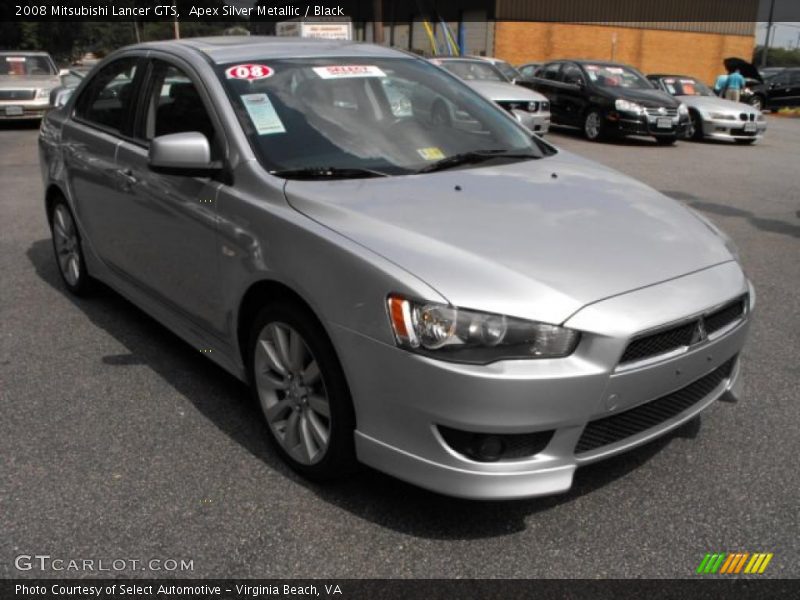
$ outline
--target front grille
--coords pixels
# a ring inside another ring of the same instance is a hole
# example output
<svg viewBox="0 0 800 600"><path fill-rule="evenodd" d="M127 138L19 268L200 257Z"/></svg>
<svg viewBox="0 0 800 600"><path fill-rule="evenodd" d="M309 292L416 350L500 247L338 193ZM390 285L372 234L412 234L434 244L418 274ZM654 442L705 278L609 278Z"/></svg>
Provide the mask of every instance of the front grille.
<svg viewBox="0 0 800 600"><path fill-rule="evenodd" d="M0 90L0 101L23 100L30 100L34 99L35 95L35 90Z"/></svg>
<svg viewBox="0 0 800 600"><path fill-rule="evenodd" d="M704 340L706 334L711 334L721 329L743 317L746 310L746 303L747 297L743 296L720 308L697 319L632 340L628 345L620 360L620 365L646 359L687 347Z"/></svg>
<svg viewBox="0 0 800 600"><path fill-rule="evenodd" d="M653 117L675 117L679 114L677 108L654 108L648 107L644 109L647 115Z"/></svg>
<svg viewBox="0 0 800 600"><path fill-rule="evenodd" d="M634 340L628 345L620 361L621 364L640 360L672 351L691 344L694 333L697 328L697 320Z"/></svg>
<svg viewBox="0 0 800 600"><path fill-rule="evenodd" d="M539 109L539 102L533 101L534 102L520 101L498 101L497 104L507 111L519 110L529 112L537 112Z"/></svg>
<svg viewBox="0 0 800 600"><path fill-rule="evenodd" d="M739 319L744 315L745 309L745 299L741 298L729 305L709 314L705 318L705 330L710 334L720 330Z"/></svg>
<svg viewBox="0 0 800 600"><path fill-rule="evenodd" d="M677 391L642 405L615 415L592 421L586 426L576 447L576 454L585 453L607 445L613 444L657 426L675 417L698 403L705 398L730 376L736 360L735 356L715 370Z"/></svg>
<svg viewBox="0 0 800 600"><path fill-rule="evenodd" d="M755 113L749 113L751 114L745 113L740 113L740 120L745 121L754 121L756 117Z"/></svg>

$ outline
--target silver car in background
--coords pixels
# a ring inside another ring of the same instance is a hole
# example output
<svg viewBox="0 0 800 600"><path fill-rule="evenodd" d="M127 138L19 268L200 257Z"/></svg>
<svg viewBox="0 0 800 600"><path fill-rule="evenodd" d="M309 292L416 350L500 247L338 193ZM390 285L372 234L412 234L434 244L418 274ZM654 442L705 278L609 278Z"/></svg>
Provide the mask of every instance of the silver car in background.
<svg viewBox="0 0 800 600"><path fill-rule="evenodd" d="M550 126L550 104L546 97L538 92L513 84L490 60L482 58L454 57L452 58L436 58L430 60L463 80L474 89L508 112L524 126L536 133L542 135L548 133Z"/></svg>
<svg viewBox="0 0 800 600"><path fill-rule="evenodd" d="M360 462L437 492L471 498L518 498L569 490L577 467L639 446L689 421L725 393L738 393L739 363L756 297L728 238L715 225L644 184L543 142L465 84L421 58L387 48L348 42L251 36L155 42L124 48L107 57L80 85L64 107L47 113L39 134L40 158L56 262L67 290L82 295L99 279L131 300L224 369L250 384L277 452L298 472L317 480L346 475ZM438 95L460 118L436 123L419 101Z"/></svg>
<svg viewBox="0 0 800 600"><path fill-rule="evenodd" d="M0 121L13 120L40 119L49 108L51 91L62 85L58 69L49 54L45 52L11 51L0 52Z"/></svg>
<svg viewBox="0 0 800 600"><path fill-rule="evenodd" d="M656 74L646 76L658 88L674 96L686 105L689 111L691 123L686 136L698 140L706 139L731 140L741 144L752 144L763 138L767 125L765 117L760 110L742 102L736 102L719 97L701 81L689 76Z"/></svg>

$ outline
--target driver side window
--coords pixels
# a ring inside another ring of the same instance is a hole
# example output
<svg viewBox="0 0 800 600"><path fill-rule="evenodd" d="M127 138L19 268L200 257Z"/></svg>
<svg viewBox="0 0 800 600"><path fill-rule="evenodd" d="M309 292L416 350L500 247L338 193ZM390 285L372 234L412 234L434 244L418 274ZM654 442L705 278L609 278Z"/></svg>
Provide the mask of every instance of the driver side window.
<svg viewBox="0 0 800 600"><path fill-rule="evenodd" d="M175 66L155 59L150 83L144 122L144 139L149 142L153 137L184 132L199 132L206 136L212 150L212 158L217 152L218 142L214 126L197 87L185 73Z"/></svg>
<svg viewBox="0 0 800 600"><path fill-rule="evenodd" d="M564 83L576 85L582 85L584 82L580 68L573 64L565 64L562 70L562 79Z"/></svg>

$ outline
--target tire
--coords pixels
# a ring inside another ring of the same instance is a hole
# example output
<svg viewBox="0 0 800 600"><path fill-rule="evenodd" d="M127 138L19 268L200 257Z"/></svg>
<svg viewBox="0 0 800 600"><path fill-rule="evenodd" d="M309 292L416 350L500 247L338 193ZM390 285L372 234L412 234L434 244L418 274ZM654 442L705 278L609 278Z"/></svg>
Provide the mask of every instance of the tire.
<svg viewBox="0 0 800 600"><path fill-rule="evenodd" d="M320 481L335 479L353 472L357 466L354 444L355 417L351 398L344 374L331 342L314 316L308 311L287 301L266 305L255 319L251 331L248 365L252 390L264 414L271 441L283 459L293 470L310 479Z"/></svg>
<svg viewBox="0 0 800 600"><path fill-rule="evenodd" d="M702 141L704 138L704 136L702 124L702 120L698 112L692 111L690 114L690 124L691 129L689 133L688 137L696 141Z"/></svg>
<svg viewBox="0 0 800 600"><path fill-rule="evenodd" d="M54 254L61 279L69 292L77 296L83 296L89 294L94 288L94 281L88 273L82 248L80 235L75 222L73 214L65 199L59 198L53 203L49 217Z"/></svg>
<svg viewBox="0 0 800 600"><path fill-rule="evenodd" d="M675 144L677 140L677 136L661 136L655 138L657 144L664 146L670 146Z"/></svg>
<svg viewBox="0 0 800 600"><path fill-rule="evenodd" d="M734 141L739 144L746 145L751 145L753 144L758 140L754 139L735 139Z"/></svg>
<svg viewBox="0 0 800 600"><path fill-rule="evenodd" d="M603 119L601 113L595 109L591 109L585 114L583 128L584 134L589 141L600 141L605 138L605 134L603 130Z"/></svg>

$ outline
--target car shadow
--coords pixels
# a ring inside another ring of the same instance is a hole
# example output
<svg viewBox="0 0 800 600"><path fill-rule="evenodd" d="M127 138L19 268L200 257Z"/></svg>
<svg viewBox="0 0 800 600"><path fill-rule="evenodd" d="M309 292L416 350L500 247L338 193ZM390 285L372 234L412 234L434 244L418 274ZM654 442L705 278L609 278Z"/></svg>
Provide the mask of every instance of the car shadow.
<svg viewBox="0 0 800 600"><path fill-rule="evenodd" d="M702 212L727 217L742 218L755 227L763 231L800 238L800 225L795 224L780 220L761 217L750 211L728 205L702 200L696 196L685 192L670 190L659 190L664 194L674 199L681 200L690 206ZM796 214L800 218L800 210Z"/></svg>
<svg viewBox="0 0 800 600"><path fill-rule="evenodd" d="M577 128L555 125L551 125L550 131L554 133L575 139L581 140L587 143L598 144L604 144L616 146L631 147L652 147L671 148L671 145L663 146L658 144L654 138L643 136L628 136L614 135L608 136L600 141L592 142L586 138L581 129ZM684 140L679 139L676 144Z"/></svg>
<svg viewBox="0 0 800 600"><path fill-rule="evenodd" d="M700 417L696 418L658 440L617 457L578 469L571 490L561 495L503 502L490 502L455 499L421 489L366 467L345 480L319 485L301 478L285 465L267 440L268 431L257 405L244 384L200 355L197 351L117 293L102 285L91 298L78 298L68 293L62 283L52 256L50 239L33 242L26 254L38 276L72 303L95 325L110 335L126 349L125 353L97 357L105 364L125 368L132 365L142 365L151 369L183 396L211 423L258 459L283 476L305 487L322 500L376 525L415 537L435 539L478 539L509 535L526 529L530 517L570 503L627 475L644 464L676 438L695 438L701 426Z"/></svg>
<svg viewBox="0 0 800 600"><path fill-rule="evenodd" d="M23 119L21 120L0 120L0 131L5 130L23 130L38 129L40 126L40 120L36 119Z"/></svg>

